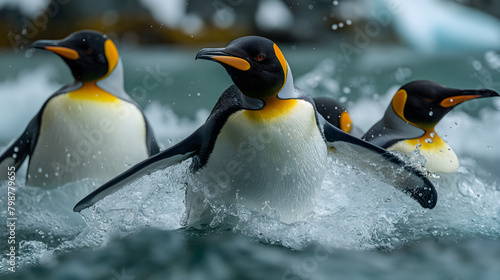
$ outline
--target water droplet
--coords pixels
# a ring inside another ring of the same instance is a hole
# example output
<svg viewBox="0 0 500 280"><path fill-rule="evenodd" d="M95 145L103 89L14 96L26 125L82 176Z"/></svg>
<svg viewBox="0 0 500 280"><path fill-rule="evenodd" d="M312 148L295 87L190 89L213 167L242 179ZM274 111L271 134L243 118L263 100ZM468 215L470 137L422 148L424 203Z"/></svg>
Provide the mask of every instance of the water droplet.
<svg viewBox="0 0 500 280"><path fill-rule="evenodd" d="M339 2L335 0L334 2L333 0L333 5L336 6L340 3Z"/></svg>
<svg viewBox="0 0 500 280"><path fill-rule="evenodd" d="M13 155L12 153L12 158L15 159L17 158L17 154L15 152Z"/></svg>
<svg viewBox="0 0 500 280"><path fill-rule="evenodd" d="M125 162L125 166L127 167L131 167L133 165L129 162Z"/></svg>
<svg viewBox="0 0 500 280"><path fill-rule="evenodd" d="M433 116L434 112L433 114L433 111L429 111L429 116Z"/></svg>
<svg viewBox="0 0 500 280"><path fill-rule="evenodd" d="M31 49L31 48L27 50L26 49L25 56L26 58L30 58L33 54L35 50L36 49Z"/></svg>
<svg viewBox="0 0 500 280"><path fill-rule="evenodd" d="M346 23L347 25L351 25L352 23L352 21L351 20L347 20Z"/></svg>
<svg viewBox="0 0 500 280"><path fill-rule="evenodd" d="M338 29L338 25L337 24L333 24L331 28L333 29L331 30L337 30Z"/></svg>
<svg viewBox="0 0 500 280"><path fill-rule="evenodd" d="M310 4L309 6L308 4L308 9L312 10L314 7L314 6Z"/></svg>
<svg viewBox="0 0 500 280"><path fill-rule="evenodd" d="M493 148L493 146L492 145L488 145L487 148L488 150L492 150Z"/></svg>
<svg viewBox="0 0 500 280"><path fill-rule="evenodd" d="M473 68L477 71L478 71L482 69L482 63L480 61L476 60L475 59L472 63Z"/></svg>
<svg viewBox="0 0 500 280"><path fill-rule="evenodd" d="M345 94L349 94L351 91L351 89L350 88L346 86L347 87L343 87L343 91Z"/></svg>
<svg viewBox="0 0 500 280"><path fill-rule="evenodd" d="M433 143L433 140L430 138L426 138L425 141L427 143Z"/></svg>
<svg viewBox="0 0 500 280"><path fill-rule="evenodd" d="M435 135L435 133L433 132L432 133L431 131L430 136L432 139Z"/></svg>
<svg viewBox="0 0 500 280"><path fill-rule="evenodd" d="M37 169L38 173L42 173L42 168L40 167Z"/></svg>
<svg viewBox="0 0 500 280"><path fill-rule="evenodd" d="M341 22L338 24L339 28L343 28L344 26L344 24L345 23Z"/></svg>
<svg viewBox="0 0 500 280"><path fill-rule="evenodd" d="M201 92L200 94L198 91L197 96L201 96Z"/></svg>
<svg viewBox="0 0 500 280"><path fill-rule="evenodd" d="M421 193L419 193L419 196L422 197L424 195Z"/></svg>

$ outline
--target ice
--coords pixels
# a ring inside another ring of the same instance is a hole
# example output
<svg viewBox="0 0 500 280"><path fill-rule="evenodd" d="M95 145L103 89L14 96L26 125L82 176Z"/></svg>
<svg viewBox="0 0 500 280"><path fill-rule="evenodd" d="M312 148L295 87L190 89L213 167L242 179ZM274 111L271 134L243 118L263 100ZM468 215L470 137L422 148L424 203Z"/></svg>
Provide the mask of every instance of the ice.
<svg viewBox="0 0 500 280"><path fill-rule="evenodd" d="M370 13L372 20L383 26L392 25L399 37L416 50L427 53L438 52L463 51L497 49L500 44L500 21L495 17L453 1L435 0L405 1L377 0L379 1L364 1L371 8Z"/></svg>

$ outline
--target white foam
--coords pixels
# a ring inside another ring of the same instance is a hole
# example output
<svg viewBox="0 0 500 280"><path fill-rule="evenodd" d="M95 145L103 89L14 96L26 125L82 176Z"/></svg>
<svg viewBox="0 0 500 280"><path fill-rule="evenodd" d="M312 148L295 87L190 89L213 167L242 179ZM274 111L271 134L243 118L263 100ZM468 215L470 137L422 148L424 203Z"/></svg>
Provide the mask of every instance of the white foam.
<svg viewBox="0 0 500 280"><path fill-rule="evenodd" d="M500 130L494 129L500 120L498 107L482 108L477 119L461 111L453 111L443 119L436 131L459 153L462 165L458 173L445 175L433 180L439 192L438 204L434 210L425 210L409 197L391 186L380 182L355 168L338 161L330 154L328 162L329 166L315 210L305 221L292 224L282 224L277 217L259 215L234 206L225 214L237 216L240 220L234 230L268 243L279 244L295 249L301 249L313 242L330 247L350 249L396 248L411 241L434 237L457 236L499 236L500 190L498 173L489 178L481 176L481 159L487 159L498 162L498 141ZM70 212L75 203L95 187L90 181L75 182L52 190L26 187L22 171L18 175L19 217L23 218L18 231L18 237L25 255L19 262L20 266L51 259L57 252L105 245L109 239L115 236L123 236L146 227L174 230L183 226L185 212L184 201L185 186L192 181L188 161L142 178L96 204L94 208L83 212L86 222L77 214ZM14 79L0 82L0 99L9 101L9 105L0 104L2 120L12 120L12 127L2 121L0 125L7 142L19 135L46 98L61 85L51 82L51 68L37 68L22 73ZM146 107L145 112L162 146L170 146L191 133L205 121L208 111L199 111L195 120L178 116L166 106L154 102ZM365 131L383 114L395 89L391 89L377 101L366 99L355 101L350 109L355 124ZM0 196L0 206L6 206L6 196ZM5 237L7 227L1 227L0 234ZM0 212L5 216L6 207L1 207ZM6 182L1 182L0 187L5 188ZM7 260L3 256L1 261L4 265ZM469 145L475 141L478 145Z"/></svg>
<svg viewBox="0 0 500 280"><path fill-rule="evenodd" d="M53 81L55 70L54 66L42 66L34 69L24 70L16 77L9 78L0 82L0 110L0 131L3 131L0 135L0 143L7 143L20 135L24 130L30 121L40 109L47 98L59 89L62 85Z"/></svg>

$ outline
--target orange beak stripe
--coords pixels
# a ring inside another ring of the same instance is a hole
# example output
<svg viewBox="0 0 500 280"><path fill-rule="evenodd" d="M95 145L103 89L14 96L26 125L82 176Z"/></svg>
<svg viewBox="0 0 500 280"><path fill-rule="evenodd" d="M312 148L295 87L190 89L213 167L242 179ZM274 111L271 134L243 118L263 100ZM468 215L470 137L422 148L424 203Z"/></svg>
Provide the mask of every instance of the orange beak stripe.
<svg viewBox="0 0 500 280"><path fill-rule="evenodd" d="M78 52L72 49L64 47L56 46L47 46L44 48L55 53L63 57L73 60L75 60L79 58L79 56Z"/></svg>
<svg viewBox="0 0 500 280"><path fill-rule="evenodd" d="M213 56L211 58L219 62L226 64L235 68L242 71L246 71L250 69L250 64L245 60L241 58L230 56Z"/></svg>
<svg viewBox="0 0 500 280"><path fill-rule="evenodd" d="M455 106L463 102L480 97L479 95L464 95L462 96L456 96L447 98L442 101L441 101L440 105L445 108Z"/></svg>

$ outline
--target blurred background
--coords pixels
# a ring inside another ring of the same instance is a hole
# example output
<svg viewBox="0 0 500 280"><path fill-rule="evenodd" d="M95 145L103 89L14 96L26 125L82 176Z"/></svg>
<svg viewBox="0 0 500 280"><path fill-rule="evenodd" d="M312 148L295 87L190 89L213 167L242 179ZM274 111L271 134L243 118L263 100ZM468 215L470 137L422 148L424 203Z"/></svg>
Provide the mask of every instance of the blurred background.
<svg viewBox="0 0 500 280"><path fill-rule="evenodd" d="M61 38L78 29L95 29L106 33L121 43L129 45L176 44L200 44L226 42L238 37L252 34L271 37L277 42L312 42L323 43L344 40L356 34L355 27L362 27L374 20L382 27L370 26L372 41L407 45L422 50L436 50L447 45L435 45L430 41L416 43L418 38L410 39L411 36L421 36L423 32L407 34L400 28L410 27L400 23L415 23L414 29L424 29L433 24L432 30L427 30L427 36L443 36L434 40L445 40L453 35L442 32L438 34L436 30L456 29L451 34L462 30L462 39L475 35L461 28L468 25L476 32L482 33L489 28L487 22L494 23L500 15L500 2L490 0L376 0L372 1L364 0L337 1L327 0L306 1L276 0L191 0L128 0L92 1L52 0L0 0L0 29L2 34L6 34L0 44L3 49L24 49L32 41L43 38ZM484 46L484 42L462 42L463 46L458 44L461 36L456 36L455 41L451 40L447 47L460 48ZM491 43L500 36L497 28L495 33L489 35L493 38L482 38Z"/></svg>
<svg viewBox="0 0 500 280"><path fill-rule="evenodd" d="M332 0L300 1L278 0L192 0L120 0L100 1L44 0L0 0L0 33L4 35L0 41L0 80L13 79L22 70L49 64L57 68L57 72L52 71L51 79L62 84L72 79L65 65L51 54L43 52L32 55L28 45L39 39L60 39L79 29L95 29L107 34L116 42L125 65L126 88L141 106L146 106L152 99L171 104L174 112L194 118L196 111L191 104L184 106L182 100L189 96L202 107L211 108L221 92L230 82L220 71L211 71L219 66L193 61L197 51L204 47L222 47L235 38L248 35L258 35L268 37L280 45L296 77L319 70L298 84L313 95L332 95L347 104L358 93L376 99L393 85L421 78L433 80L453 87L499 87L494 77L500 70L500 57L497 52L500 48L500 2L488 0L354 0L350 1ZM157 87L145 93L142 80L153 72L161 73L153 76L162 80ZM212 79L223 79L224 87L217 86Z"/></svg>
<svg viewBox="0 0 500 280"><path fill-rule="evenodd" d="M162 147L166 148L188 135L202 124L220 95L232 83L223 68L215 63L195 60L196 53L203 47L223 47L236 38L248 35L260 35L270 38L280 46L292 70L295 84L313 96L335 97L350 111L355 127L364 132L381 118L396 90L403 84L416 79L428 79L455 88L489 88L500 92L500 0L318 0L314 1L262 0L110 0L106 1L46 0L0 0L0 152L19 136L48 97L63 85L73 80L65 63L51 52L28 49L37 39L60 39L79 29L94 29L107 34L116 42L125 70L125 89L142 107ZM236 237L211 239L208 232L195 233L181 228L186 164L173 167L173 171L136 183L133 192L122 192L126 212L114 208L104 213L89 213L85 220L68 210L85 194L86 182L77 182L69 187L47 191L23 185L23 170L18 174L20 221L18 231L21 273L11 274L14 279L164 279L177 275L177 279L315 279L331 279L334 273L344 279L499 279L500 205L499 146L500 98L471 100L457 107L440 122L435 131L457 152L463 167L456 173L435 178L441 200L435 209L425 212L402 194L340 166L328 171L314 218L303 223L286 225L265 217L254 217L234 231ZM108 240L151 227L167 231L147 233L139 238L131 237L109 244ZM317 260L316 248L335 248L325 259ZM7 243L2 241L0 267L6 264ZM7 210L5 196L0 196L1 209ZM0 234L6 233L7 227L1 227ZM189 239L199 237L196 243Z"/></svg>

